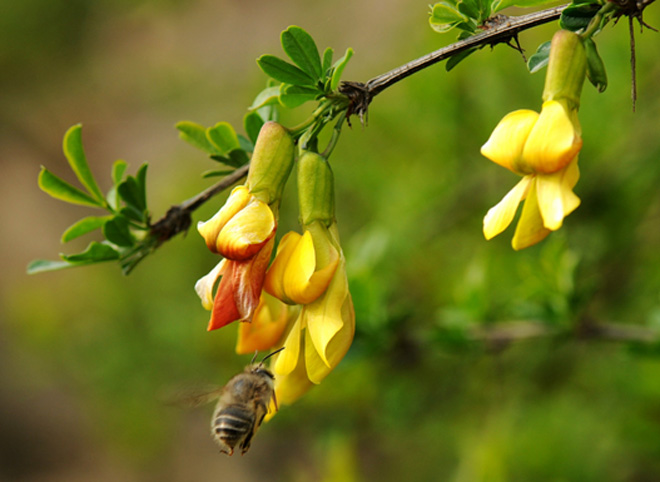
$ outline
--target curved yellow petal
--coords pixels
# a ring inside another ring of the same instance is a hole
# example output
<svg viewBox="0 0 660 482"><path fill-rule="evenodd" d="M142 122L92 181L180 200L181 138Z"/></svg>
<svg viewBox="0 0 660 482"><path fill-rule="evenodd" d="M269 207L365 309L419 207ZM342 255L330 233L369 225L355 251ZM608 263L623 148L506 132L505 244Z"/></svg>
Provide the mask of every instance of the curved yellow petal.
<svg viewBox="0 0 660 482"><path fill-rule="evenodd" d="M236 186L233 190L223 206L212 218L205 222L199 222L197 226L198 231L204 238L208 248L213 252L217 253L217 239L220 232L229 220L247 205L252 196L245 186Z"/></svg>
<svg viewBox="0 0 660 482"><path fill-rule="evenodd" d="M284 338L283 345L286 348L276 356L271 365L273 372L276 376L276 379L290 374L295 368L301 355L302 331L302 316L301 313L290 327L289 331Z"/></svg>
<svg viewBox="0 0 660 482"><path fill-rule="evenodd" d="M288 405L293 403L315 385L308 378L303 357L302 356L297 359L293 370L285 375L277 374L274 369L275 381L275 393L278 403L284 405ZM276 356L278 357L286 352L288 348ZM268 418L272 417L271 413Z"/></svg>
<svg viewBox="0 0 660 482"><path fill-rule="evenodd" d="M288 298L299 304L309 304L318 298L327 288L336 270L339 260L339 254L336 248L331 243L327 233L313 238L312 233L307 229L293 251L287 265L283 283L285 292ZM328 264L322 265L325 260ZM323 266L320 270L318 266Z"/></svg>
<svg viewBox="0 0 660 482"><path fill-rule="evenodd" d="M216 244L217 252L229 259L236 260L243 260L248 259L255 255L261 248L274 234L276 227L276 222L273 212L266 203L253 199L250 203L233 216L224 226L218 235Z"/></svg>
<svg viewBox="0 0 660 482"><path fill-rule="evenodd" d="M207 310L212 310L214 302L213 292L213 288L218 278L223 275L226 268L227 259L223 259L206 275L198 280L195 285L195 290L201 300L203 307Z"/></svg>
<svg viewBox="0 0 660 482"><path fill-rule="evenodd" d="M562 169L577 155L582 146L582 140L572 121L572 116L569 112L564 102L551 100L544 102L540 116L529 135L522 154L523 160L537 173L552 173Z"/></svg>
<svg viewBox="0 0 660 482"><path fill-rule="evenodd" d="M508 114L498 123L487 142L481 147L481 154L490 160L514 172L521 174L527 174L531 173L528 167L522 165L520 161L526 141L539 116L537 112L525 109L521 109Z"/></svg>
<svg viewBox="0 0 660 482"><path fill-rule="evenodd" d="M537 194L537 177L533 177L529 189L517 227L512 240L512 247L516 250L520 250L535 244L544 239L551 231L544 227L543 222L539 209Z"/></svg>
<svg viewBox="0 0 660 482"><path fill-rule="evenodd" d="M294 251L302 236L298 233L291 231L283 236L279 243L276 256L267 272L264 286L264 290L273 296L288 304L295 304L288 297L285 292L284 285L284 278L287 266Z"/></svg>
<svg viewBox="0 0 660 482"><path fill-rule="evenodd" d="M539 208L545 228L555 231L560 228L565 217L580 205L580 199L573 193L572 188L576 183L579 172L576 161L562 170L556 173L545 175L539 175L537 183Z"/></svg>
<svg viewBox="0 0 660 482"><path fill-rule="evenodd" d="M525 196L529 186L532 176L525 176L510 190L500 202L489 210L483 220L483 232L486 239L489 240L499 234L507 228L513 219L517 210L519 204Z"/></svg>
<svg viewBox="0 0 660 482"><path fill-rule="evenodd" d="M341 263L338 268L334 277L324 294L311 304L306 305L303 309L303 314L313 347L326 365L330 366L328 350L329 343L345 324L345 305L350 299L345 271L345 262L342 257Z"/></svg>
<svg viewBox="0 0 660 482"><path fill-rule="evenodd" d="M329 342L326 351L328 356L324 359L321 355L315 348L311 331L307 330L307 335L305 341L305 363L308 377L310 381L316 384L320 383L340 362L351 346L355 330L355 316L351 297L347 296L341 309L343 322L341 329L335 334Z"/></svg>

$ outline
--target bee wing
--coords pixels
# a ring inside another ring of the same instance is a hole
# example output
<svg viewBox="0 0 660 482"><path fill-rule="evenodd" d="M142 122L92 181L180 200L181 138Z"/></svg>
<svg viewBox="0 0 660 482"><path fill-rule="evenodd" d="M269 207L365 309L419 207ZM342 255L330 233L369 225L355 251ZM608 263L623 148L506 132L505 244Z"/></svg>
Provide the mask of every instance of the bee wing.
<svg viewBox="0 0 660 482"><path fill-rule="evenodd" d="M220 387L212 385L207 386L187 387L179 390L174 394L166 397L166 404L186 408L195 408L212 402L218 399L221 395L225 387Z"/></svg>

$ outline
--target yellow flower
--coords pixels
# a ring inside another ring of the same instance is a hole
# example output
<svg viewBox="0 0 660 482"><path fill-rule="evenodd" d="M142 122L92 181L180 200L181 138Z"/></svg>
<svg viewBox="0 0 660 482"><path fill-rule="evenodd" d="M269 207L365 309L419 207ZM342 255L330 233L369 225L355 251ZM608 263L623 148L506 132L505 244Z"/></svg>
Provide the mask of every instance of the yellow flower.
<svg viewBox="0 0 660 482"><path fill-rule="evenodd" d="M195 288L205 308L213 310L208 330L216 329L236 320L250 321L258 304L266 271L272 252L276 227L275 216L270 207L250 193L246 186L238 186L233 190L224 206L208 222L199 222L198 229L210 250L225 257L210 273L198 281ZM213 287L220 276L222 277L213 302L211 303Z"/></svg>
<svg viewBox="0 0 660 482"><path fill-rule="evenodd" d="M541 114L528 110L518 110L504 117L481 150L483 155L494 162L524 177L496 206L490 209L484 219L483 230L485 238L489 240L506 229L511 222L521 201L526 200L512 243L514 249L519 250L543 240L550 232L560 228L565 217L578 207L580 200L572 191L579 177L577 156L582 144L579 124L575 110L569 111L565 102L552 100L544 102Z"/></svg>
<svg viewBox="0 0 660 482"><path fill-rule="evenodd" d="M274 358L271 366L276 379L275 383L277 399L282 403L292 403L314 385L319 383L337 366L351 345L355 329L355 315L346 277L345 260L339 244L337 229L334 223L327 229L321 222L314 222L306 227L305 234L289 233L286 242L280 243L277 256L266 277L265 289L284 301L302 304L299 315L289 327L280 344L286 348Z"/></svg>

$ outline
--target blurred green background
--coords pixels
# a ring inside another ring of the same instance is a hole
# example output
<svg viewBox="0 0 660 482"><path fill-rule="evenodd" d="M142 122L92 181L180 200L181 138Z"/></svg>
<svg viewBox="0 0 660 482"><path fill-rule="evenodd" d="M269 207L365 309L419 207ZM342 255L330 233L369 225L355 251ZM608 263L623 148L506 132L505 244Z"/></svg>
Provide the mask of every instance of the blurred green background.
<svg viewBox="0 0 660 482"><path fill-rule="evenodd" d="M356 49L343 78L362 82L453 41L454 33L440 36L427 27L427 3L401 0L324 2L235 0L157 1L27 0L3 3L0 19L0 191L3 205L0 340L0 481L367 481L660 481L660 344L607 342L576 334L578 320L616 322L652 334L660 328L660 109L657 33L637 34L638 112L631 110L628 32L625 20L597 37L611 83L603 95L586 85L580 115L585 134L577 192L583 203L559 231L539 245L516 254L510 247L513 227L489 243L481 235L481 218L514 184L518 177L480 157L479 149L503 114L518 108L539 109L544 74L528 75L519 54L506 46L481 50L447 74L442 65L425 70L380 94L372 103L367 126L346 129L331 159L336 175L339 222L357 314L357 338L345 360L321 385L262 427L248 455L230 458L219 454L208 432L210 408L187 412L163 404L163 394L181 385L224 382L250 360L233 354L236 326L207 334L207 316L193 290L194 282L217 262L194 230L167 243L126 278L114 264L27 276L28 261L82 250L89 239L61 247L59 237L65 228L90 211L50 199L36 187L40 164L73 182L60 145L66 128L81 121L87 156L104 189L108 188L112 161L125 158L132 174L143 161L149 161L148 196L154 218L209 185L198 173L216 166L178 138L173 124L188 119L208 126L225 119L240 127L244 110L266 81L253 60L265 52L280 55L279 33L293 23L312 33L320 48ZM474 341L487 328L528 326L562 333L509 344ZM552 36L555 24L520 35L527 53ZM296 227L295 197L287 194L281 226ZM209 217L224 201L219 197L198 211L195 221ZM659 27L658 7L650 5L644 20ZM305 114L296 112L283 116L291 124Z"/></svg>

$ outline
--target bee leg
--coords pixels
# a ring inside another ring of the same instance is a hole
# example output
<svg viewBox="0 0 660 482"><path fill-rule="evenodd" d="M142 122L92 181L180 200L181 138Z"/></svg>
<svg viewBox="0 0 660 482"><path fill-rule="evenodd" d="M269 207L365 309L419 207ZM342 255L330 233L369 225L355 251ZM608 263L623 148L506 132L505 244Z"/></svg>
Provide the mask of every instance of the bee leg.
<svg viewBox="0 0 660 482"><path fill-rule="evenodd" d="M249 450L251 443L252 436L254 435L254 431L253 431L247 435L244 441L240 444L241 450L241 455L243 455Z"/></svg>
<svg viewBox="0 0 660 482"><path fill-rule="evenodd" d="M275 410L276 412L279 411L276 395L275 391L273 391L272 397L273 403L274 401Z"/></svg>

